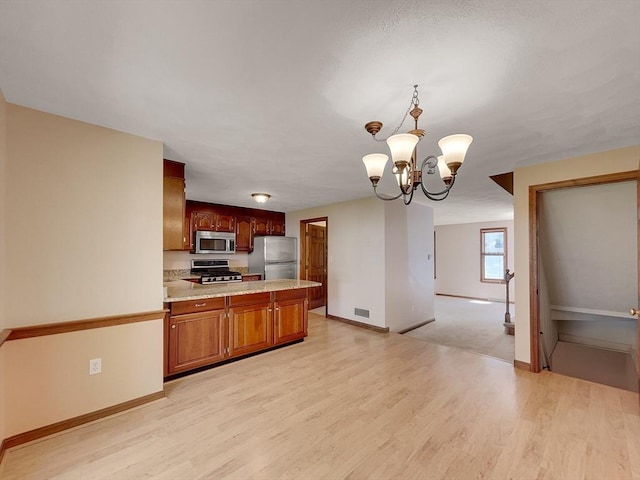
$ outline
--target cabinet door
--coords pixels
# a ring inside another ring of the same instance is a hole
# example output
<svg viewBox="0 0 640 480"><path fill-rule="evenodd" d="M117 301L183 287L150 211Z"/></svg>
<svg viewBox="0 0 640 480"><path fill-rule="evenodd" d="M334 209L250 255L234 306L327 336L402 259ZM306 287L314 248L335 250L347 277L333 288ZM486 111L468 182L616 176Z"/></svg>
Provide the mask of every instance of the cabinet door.
<svg viewBox="0 0 640 480"><path fill-rule="evenodd" d="M279 301L274 302L275 311L274 332L274 344L276 345L304 338L307 334L308 310L308 301L306 297Z"/></svg>
<svg viewBox="0 0 640 480"><path fill-rule="evenodd" d="M285 221L282 219L272 219L270 222L270 235L278 236L284 236L285 234Z"/></svg>
<svg viewBox="0 0 640 480"><path fill-rule="evenodd" d="M164 177L163 188L163 250L182 250L183 246L183 223L185 208L185 184L184 179L175 177Z"/></svg>
<svg viewBox="0 0 640 480"><path fill-rule="evenodd" d="M240 251L253 252L253 232L255 221L255 219L251 217L236 217L236 251Z"/></svg>
<svg viewBox="0 0 640 480"><path fill-rule="evenodd" d="M205 230L214 231L216 226L215 219L215 214L208 212L193 212L191 216L191 220L192 226L193 231L200 230Z"/></svg>
<svg viewBox="0 0 640 480"><path fill-rule="evenodd" d="M221 361L225 358L225 323L226 313L224 309L208 311L169 317L168 373L171 374Z"/></svg>
<svg viewBox="0 0 640 480"><path fill-rule="evenodd" d="M262 236L269 235L271 227L269 219L260 218L256 218L255 220L254 235L258 236Z"/></svg>
<svg viewBox="0 0 640 480"><path fill-rule="evenodd" d="M228 341L229 357L243 355L262 350L273 345L273 337L272 328L273 324L271 304L261 304L233 307L229 309L229 336Z"/></svg>
<svg viewBox="0 0 640 480"><path fill-rule="evenodd" d="M193 250L193 245L194 237L192 227L191 217L187 214L184 219L184 228L183 233L184 231L183 244L183 250Z"/></svg>
<svg viewBox="0 0 640 480"><path fill-rule="evenodd" d="M216 231L220 232L224 232L235 233L235 229L236 219L234 216L226 215L216 214L216 220L215 227Z"/></svg>

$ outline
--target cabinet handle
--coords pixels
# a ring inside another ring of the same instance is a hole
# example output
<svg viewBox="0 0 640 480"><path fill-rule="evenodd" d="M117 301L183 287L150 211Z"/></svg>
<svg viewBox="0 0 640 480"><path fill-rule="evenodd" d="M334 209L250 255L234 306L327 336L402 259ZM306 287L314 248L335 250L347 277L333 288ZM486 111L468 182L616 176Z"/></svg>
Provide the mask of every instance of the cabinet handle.
<svg viewBox="0 0 640 480"><path fill-rule="evenodd" d="M171 326L172 329L175 329L176 327L175 323L174 325Z"/></svg>
<svg viewBox="0 0 640 480"><path fill-rule="evenodd" d="M197 307L201 307L206 306L206 302L204 303L196 304L193 306Z"/></svg>

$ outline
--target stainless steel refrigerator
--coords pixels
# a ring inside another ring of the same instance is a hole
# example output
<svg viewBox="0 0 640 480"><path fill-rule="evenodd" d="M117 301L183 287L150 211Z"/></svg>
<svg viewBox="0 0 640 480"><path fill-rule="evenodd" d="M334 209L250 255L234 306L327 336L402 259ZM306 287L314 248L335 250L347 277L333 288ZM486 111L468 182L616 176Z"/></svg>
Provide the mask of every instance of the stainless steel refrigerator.
<svg viewBox="0 0 640 480"><path fill-rule="evenodd" d="M261 273L263 280L282 279L293 279L297 278L297 264L296 251L297 239L292 237L267 236L263 237L255 237L254 242L254 251L248 255L248 267L250 273Z"/></svg>

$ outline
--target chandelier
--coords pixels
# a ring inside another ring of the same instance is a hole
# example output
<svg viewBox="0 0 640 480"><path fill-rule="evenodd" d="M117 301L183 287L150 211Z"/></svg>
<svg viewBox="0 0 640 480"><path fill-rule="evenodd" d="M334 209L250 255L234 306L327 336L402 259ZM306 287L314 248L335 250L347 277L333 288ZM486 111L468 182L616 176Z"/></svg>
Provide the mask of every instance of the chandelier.
<svg viewBox="0 0 640 480"><path fill-rule="evenodd" d="M437 142L443 154L438 157L430 155L423 159L418 169L417 150L417 144L425 134L424 130L418 128L418 118L424 111L419 107L418 90L418 85L414 85L414 90L412 100L400 124L388 139L377 139L376 135L382 127L382 121L372 121L367 123L364 128L370 133L375 141L386 141L390 150L393 163L392 173L395 175L400 191L397 196L390 196L382 195L377 192L377 185L381 178L388 159L388 155L378 153L366 155L362 159L376 196L385 201L398 199L402 196L405 205L409 205L413 198L414 191L420 187L424 195L431 200L436 201L444 200L448 195L455 182L457 173L463 162L468 148L473 139L470 135L462 134L449 135ZM444 190L432 192L428 190L423 183L424 174L435 174L437 168L444 185ZM409 114L414 120L414 128L407 133L397 133L404 123Z"/></svg>

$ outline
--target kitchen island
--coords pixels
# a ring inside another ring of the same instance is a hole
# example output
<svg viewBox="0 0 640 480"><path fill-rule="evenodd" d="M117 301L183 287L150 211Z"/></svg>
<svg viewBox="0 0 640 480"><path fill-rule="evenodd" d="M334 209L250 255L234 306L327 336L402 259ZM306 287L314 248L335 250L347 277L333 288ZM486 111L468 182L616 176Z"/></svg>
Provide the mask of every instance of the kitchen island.
<svg viewBox="0 0 640 480"><path fill-rule="evenodd" d="M168 311L165 320L165 351L164 374L165 378L210 366L302 340L307 335L308 303L307 289L320 286L317 282L294 279L286 279L203 285L186 280L166 281L165 307Z"/></svg>

